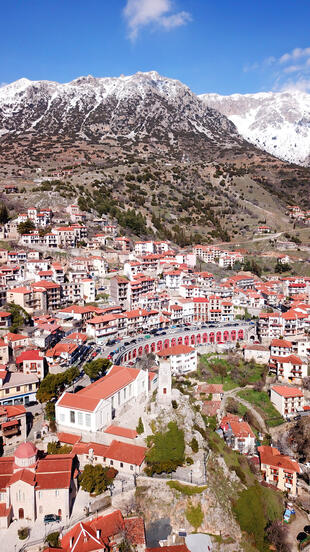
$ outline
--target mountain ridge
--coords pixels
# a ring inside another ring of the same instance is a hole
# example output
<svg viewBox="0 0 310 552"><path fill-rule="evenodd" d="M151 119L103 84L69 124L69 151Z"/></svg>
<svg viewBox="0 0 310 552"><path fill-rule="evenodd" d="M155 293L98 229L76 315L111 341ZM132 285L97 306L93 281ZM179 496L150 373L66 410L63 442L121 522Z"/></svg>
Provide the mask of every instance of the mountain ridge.
<svg viewBox="0 0 310 552"><path fill-rule="evenodd" d="M224 96L217 94L202 94L198 96L203 103L218 110L229 118L236 126L239 132L245 139L261 149L281 159L306 166L310 166L310 94L296 90L290 90L281 92L261 92L253 94L235 94Z"/></svg>

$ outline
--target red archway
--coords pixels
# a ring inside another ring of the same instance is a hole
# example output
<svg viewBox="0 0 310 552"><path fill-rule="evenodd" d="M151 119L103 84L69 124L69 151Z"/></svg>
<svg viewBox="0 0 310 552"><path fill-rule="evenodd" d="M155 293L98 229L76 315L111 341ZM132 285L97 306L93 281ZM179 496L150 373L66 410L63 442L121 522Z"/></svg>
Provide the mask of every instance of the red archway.
<svg viewBox="0 0 310 552"><path fill-rule="evenodd" d="M214 343L215 339L214 332L211 332L209 335L209 339L210 343Z"/></svg>
<svg viewBox="0 0 310 552"><path fill-rule="evenodd" d="M195 335L192 335L191 338L191 344L194 345L195 343Z"/></svg>
<svg viewBox="0 0 310 552"><path fill-rule="evenodd" d="M169 342L170 344L169 339L165 339L164 344L164 348L168 348L169 346Z"/></svg>
<svg viewBox="0 0 310 552"><path fill-rule="evenodd" d="M147 343L144 348L146 354L147 353L148 355L149 351L149 346Z"/></svg>
<svg viewBox="0 0 310 552"><path fill-rule="evenodd" d="M196 343L199 344L201 343L201 335L199 334L197 334L196 339Z"/></svg>
<svg viewBox="0 0 310 552"><path fill-rule="evenodd" d="M237 331L233 330L231 332L231 339L232 341L236 341L236 332Z"/></svg>
<svg viewBox="0 0 310 552"><path fill-rule="evenodd" d="M140 357L143 353L143 348L141 345L138 350L138 354Z"/></svg>
<svg viewBox="0 0 310 552"><path fill-rule="evenodd" d="M136 358L137 351L135 350L137 349L134 349L132 354L133 358Z"/></svg>
<svg viewBox="0 0 310 552"><path fill-rule="evenodd" d="M203 335L203 343L207 343L208 341L208 335L209 334L205 333Z"/></svg>
<svg viewBox="0 0 310 552"><path fill-rule="evenodd" d="M131 360L131 351L129 351L128 354L128 360Z"/></svg>
<svg viewBox="0 0 310 552"><path fill-rule="evenodd" d="M183 339L181 335L178 339L178 344L182 344L183 343Z"/></svg>
<svg viewBox="0 0 310 552"><path fill-rule="evenodd" d="M229 339L229 333L227 330L225 332L224 330L223 337L224 342L227 342Z"/></svg>
<svg viewBox="0 0 310 552"><path fill-rule="evenodd" d="M171 341L171 345L172 347L176 346L176 338L172 338Z"/></svg>
<svg viewBox="0 0 310 552"><path fill-rule="evenodd" d="M18 513L18 515L19 519L24 519L24 510L23 508L19 508Z"/></svg>
<svg viewBox="0 0 310 552"><path fill-rule="evenodd" d="M187 336L189 335L185 336L184 341L185 345L189 345L189 336Z"/></svg>
<svg viewBox="0 0 310 552"><path fill-rule="evenodd" d="M244 333L243 329L240 329L238 332L238 341L239 339L242 340L244 339Z"/></svg>
<svg viewBox="0 0 310 552"><path fill-rule="evenodd" d="M158 351L162 350L162 341L161 340L157 342L157 349Z"/></svg>
<svg viewBox="0 0 310 552"><path fill-rule="evenodd" d="M153 342L151 345L151 351L154 352L156 347L155 343Z"/></svg>
<svg viewBox="0 0 310 552"><path fill-rule="evenodd" d="M221 332L217 332L216 335L216 341L219 342L222 340L222 336Z"/></svg>

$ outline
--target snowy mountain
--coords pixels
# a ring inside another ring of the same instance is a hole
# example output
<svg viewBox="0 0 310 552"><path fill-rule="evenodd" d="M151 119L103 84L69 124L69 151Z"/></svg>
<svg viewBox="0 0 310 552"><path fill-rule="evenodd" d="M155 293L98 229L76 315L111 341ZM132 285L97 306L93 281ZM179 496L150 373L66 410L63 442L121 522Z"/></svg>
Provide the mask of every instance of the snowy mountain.
<svg viewBox="0 0 310 552"><path fill-rule="evenodd" d="M224 96L216 94L204 94L199 96L205 105L218 110L233 122L242 136L256 146L283 160L299 164L310 165L310 94L295 90L278 93L264 93Z"/></svg>
<svg viewBox="0 0 310 552"><path fill-rule="evenodd" d="M34 139L53 135L60 139L64 137L99 144L111 138L121 144L145 141L157 147L164 145L168 148L191 151L201 147L211 149L221 145L226 148L238 147L244 144L233 123L217 111L204 105L194 93L181 82L163 77L154 71L147 73L140 73L130 76L121 76L117 78L106 78L82 77L65 84L46 81L33 82L26 79L21 79L0 89L0 135L4 140L9 136L33 135Z"/></svg>

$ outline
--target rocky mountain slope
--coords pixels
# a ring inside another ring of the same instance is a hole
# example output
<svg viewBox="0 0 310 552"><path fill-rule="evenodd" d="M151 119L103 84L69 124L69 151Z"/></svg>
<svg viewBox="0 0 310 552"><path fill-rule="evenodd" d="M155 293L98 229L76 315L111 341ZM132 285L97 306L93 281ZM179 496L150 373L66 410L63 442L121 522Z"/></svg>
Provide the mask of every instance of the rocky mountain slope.
<svg viewBox="0 0 310 552"><path fill-rule="evenodd" d="M21 184L13 208L18 212L27 202L45 204L48 191L60 211L68 200L78 202L82 210L100 214L107 214L125 228L141 236L153 235L173 240L182 245L204 240L209 242L237 238L253 233L260 223L268 223L276 230L286 229L287 221L285 214L287 203L297 204L309 209L309 194L305 194L310 182L310 169L285 163L246 141L238 132L234 123L218 111L205 105L188 87L177 81L150 72L114 78L81 77L67 84L45 81L32 82L24 78L0 89L0 184L14 180Z"/></svg>
<svg viewBox="0 0 310 552"><path fill-rule="evenodd" d="M310 94L295 90L278 93L236 94L229 96L223 96L216 94L204 94L199 96L205 105L214 108L228 117L236 126L240 134L247 140L258 147L281 159L297 164L310 165Z"/></svg>
<svg viewBox="0 0 310 552"><path fill-rule="evenodd" d="M198 149L213 150L215 145L225 148L240 147L244 141L239 135L234 125L224 116L215 110L204 105L190 89L180 82L162 77L155 72L136 74L128 77L106 78L81 77L69 83L63 84L46 81L33 82L26 79L22 79L0 89L0 136L4 139L9 136L32 135L33 138L53 135L100 144L110 140L117 140L120 144L145 142L164 151L178 153Z"/></svg>

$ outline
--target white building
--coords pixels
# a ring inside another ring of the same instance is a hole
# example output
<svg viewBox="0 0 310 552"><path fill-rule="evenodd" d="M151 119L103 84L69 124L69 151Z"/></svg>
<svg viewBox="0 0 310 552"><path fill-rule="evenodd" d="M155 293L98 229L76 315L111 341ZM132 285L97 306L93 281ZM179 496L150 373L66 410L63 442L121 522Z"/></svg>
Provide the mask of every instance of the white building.
<svg viewBox="0 0 310 552"><path fill-rule="evenodd" d="M303 410L304 404L304 396L303 391L295 387L285 386L273 386L271 389L271 402L280 413L284 417L289 417Z"/></svg>
<svg viewBox="0 0 310 552"><path fill-rule="evenodd" d="M111 424L112 420L117 416L124 406L130 403L134 404L141 397L148 394L148 372L143 370L138 370L133 368L118 366L113 366L107 375L76 393L70 393L64 392L58 400L56 404L56 421L60 431L77 432L95 432Z"/></svg>
<svg viewBox="0 0 310 552"><path fill-rule="evenodd" d="M197 370L197 351L192 347L185 345L174 345L176 346L169 347L162 350L157 353L157 357L160 363L163 360L170 360L170 367L172 374L180 374L189 372L193 372Z"/></svg>

